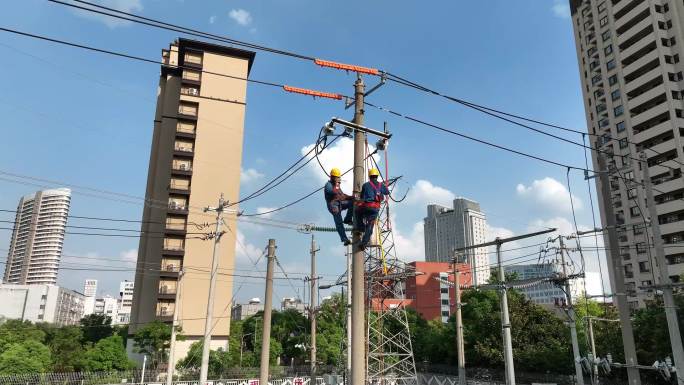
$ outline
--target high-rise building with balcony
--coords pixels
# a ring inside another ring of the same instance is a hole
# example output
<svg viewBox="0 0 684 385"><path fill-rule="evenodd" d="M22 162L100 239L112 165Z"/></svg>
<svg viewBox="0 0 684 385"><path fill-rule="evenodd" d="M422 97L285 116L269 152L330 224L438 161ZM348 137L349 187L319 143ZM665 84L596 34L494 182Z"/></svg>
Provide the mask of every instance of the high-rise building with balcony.
<svg viewBox="0 0 684 385"><path fill-rule="evenodd" d="M44 284L53 285L57 284L57 279L70 203L70 197L71 193L69 189L56 189L39 191L21 198L17 208L3 282L13 284Z"/></svg>
<svg viewBox="0 0 684 385"><path fill-rule="evenodd" d="M609 198L617 219L620 254L610 256L621 260L630 307L641 307L651 294L638 288L656 283L657 269L644 224L648 219L644 191L640 186L644 164L638 160L640 150L645 152L655 196L657 216L652 222L659 226L664 241L669 274L677 282L684 269L684 252L672 244L684 242L684 183L679 162L684 163L683 141L684 137L684 61L684 3L680 0L571 0L570 4L588 129L591 145L614 155L606 156L608 171L616 178L611 178L610 191L603 191L597 182L598 193ZM606 218L604 203L599 199L603 224ZM594 169L598 169L597 152L592 152ZM616 279L611 275L613 286Z"/></svg>
<svg viewBox="0 0 684 385"><path fill-rule="evenodd" d="M454 249L485 243L486 234L486 215L481 211L479 203L465 198L456 198L453 202L453 208L432 204L427 206L427 216L424 220L424 236L425 258L427 262L451 262L454 257ZM487 247L468 250L463 253L474 274L473 285L485 284L491 276L488 266L488 258Z"/></svg>
<svg viewBox="0 0 684 385"><path fill-rule="evenodd" d="M157 320L171 323L176 307L186 340L178 343L176 357L183 358L192 343L202 338L204 331L213 245L213 241L204 239L196 234L200 231L196 225L214 221L214 216L203 212L204 207L216 205L221 194L230 202L238 201L246 98L246 81L240 79L248 76L255 54L248 51L186 39L179 39L162 52L163 64L161 68L149 166L142 228L144 236L140 239L129 332L131 336L143 324ZM221 275L216 283L212 348L227 347L230 322L232 281L230 276ZM219 268L227 272L234 267L236 216L226 215L219 256ZM178 279L181 269L185 273Z"/></svg>

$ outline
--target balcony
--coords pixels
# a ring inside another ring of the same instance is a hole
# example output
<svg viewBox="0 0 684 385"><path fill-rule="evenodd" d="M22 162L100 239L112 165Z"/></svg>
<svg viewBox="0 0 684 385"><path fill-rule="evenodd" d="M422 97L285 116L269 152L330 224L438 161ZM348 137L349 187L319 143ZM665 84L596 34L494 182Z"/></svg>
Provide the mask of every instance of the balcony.
<svg viewBox="0 0 684 385"><path fill-rule="evenodd" d="M181 263L181 259L177 259L179 260L173 262L167 261L163 261L161 266L160 273L160 277L171 278L177 278L179 275Z"/></svg>
<svg viewBox="0 0 684 385"><path fill-rule="evenodd" d="M157 310L156 315L157 319L164 322L171 322L173 319L173 306L168 306L170 307L163 307Z"/></svg>
<svg viewBox="0 0 684 385"><path fill-rule="evenodd" d="M174 153L172 153L176 156L183 157L190 157L190 158L194 156L194 152L193 147L187 146L180 146L176 145L175 147L174 145Z"/></svg>
<svg viewBox="0 0 684 385"><path fill-rule="evenodd" d="M175 165L172 165L172 175L181 176L192 176L192 168L190 165L183 163Z"/></svg>
<svg viewBox="0 0 684 385"><path fill-rule="evenodd" d="M188 195L190 194L190 190L189 183L174 183L172 180L169 186L169 191L171 194L182 195Z"/></svg>
<svg viewBox="0 0 684 385"><path fill-rule="evenodd" d="M187 205L176 202L169 202L167 212L173 214L187 215L188 214L188 210Z"/></svg>
<svg viewBox="0 0 684 385"><path fill-rule="evenodd" d="M178 108L178 115L186 119L195 120L197 119L198 109L197 105L193 105L181 104Z"/></svg>
<svg viewBox="0 0 684 385"><path fill-rule="evenodd" d="M174 287L166 286L162 286L159 288L158 295L158 299L175 299L176 295L176 288Z"/></svg>

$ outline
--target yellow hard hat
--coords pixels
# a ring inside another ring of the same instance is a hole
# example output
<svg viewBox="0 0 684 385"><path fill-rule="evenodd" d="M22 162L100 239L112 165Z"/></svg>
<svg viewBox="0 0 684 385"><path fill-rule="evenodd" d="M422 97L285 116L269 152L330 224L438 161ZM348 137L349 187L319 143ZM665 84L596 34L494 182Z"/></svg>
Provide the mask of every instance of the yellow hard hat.
<svg viewBox="0 0 684 385"><path fill-rule="evenodd" d="M368 173L369 177L372 176L379 176L380 174L378 169L375 168L371 168Z"/></svg>
<svg viewBox="0 0 684 385"><path fill-rule="evenodd" d="M332 168L330 172L330 176L333 177L340 177L341 175L341 173L339 168Z"/></svg>

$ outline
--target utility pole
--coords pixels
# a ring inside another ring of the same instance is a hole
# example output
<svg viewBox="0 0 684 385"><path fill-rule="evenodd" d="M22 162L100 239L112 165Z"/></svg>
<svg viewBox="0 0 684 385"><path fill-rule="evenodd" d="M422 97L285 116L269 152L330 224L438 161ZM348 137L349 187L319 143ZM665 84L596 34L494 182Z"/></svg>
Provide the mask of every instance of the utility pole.
<svg viewBox="0 0 684 385"><path fill-rule="evenodd" d="M584 385L584 381L581 364L580 362L581 356L579 349L576 327L576 317L572 301L572 296L570 284L568 277L565 256L565 246L562 235L559 235L560 251L562 270L565 288L564 288L567 304L567 309L569 320L569 324L571 335L571 339L576 377L576 381L577 385Z"/></svg>
<svg viewBox="0 0 684 385"><path fill-rule="evenodd" d="M347 303L346 310L346 328L347 346L346 369L346 376L350 376L351 372L351 343L352 339L351 328L351 314L352 294L351 296L352 288L351 270L352 264L352 246L348 244L347 249L346 257L347 261L347 290L346 299Z"/></svg>
<svg viewBox="0 0 684 385"><path fill-rule="evenodd" d="M608 232L608 242L611 250L605 255L608 260L608 266L612 273L611 277L613 281L613 303L617 305L621 326L621 330L628 377L628 383L631 385L641 385L641 382L637 366L637 359L633 331L630 316L630 311L627 302L623 270L620 257L618 239L616 229L616 221L611 196L610 182L608 178L606 163L604 155L600 153L597 156L599 169L598 173L601 185L601 191L600 195L603 201L603 206L606 222L605 226Z"/></svg>
<svg viewBox="0 0 684 385"><path fill-rule="evenodd" d="M662 290L666 317L673 356L675 369L677 370L677 381L678 385L684 385L684 379L680 373L684 373L684 352L676 310L676 306L673 295L672 283L668 273L668 267L664 253L664 249L662 237L660 232L659 223L650 177L649 167L645 153L641 151L640 156L642 161L643 179L643 183L646 194L646 201L649 213L654 246L656 254L656 263L658 267L660 278L660 285L657 286Z"/></svg>
<svg viewBox="0 0 684 385"><path fill-rule="evenodd" d="M316 383L316 339L317 327L316 323L317 301L317 288L316 284L317 280L316 271L316 252L318 251L313 233L311 234L311 248L310 252L311 256L311 275L309 279L310 281L310 299L309 312L311 333L310 350L310 367L311 385Z"/></svg>
<svg viewBox="0 0 684 385"><path fill-rule="evenodd" d="M269 239L268 243L267 264L267 269L265 295L265 299L263 315L262 340L260 363L260 384L268 385L270 345L272 306L273 276L275 259L275 251L276 247L274 239Z"/></svg>
<svg viewBox="0 0 684 385"><path fill-rule="evenodd" d="M178 328L179 307L179 303L181 291L181 287L182 277L184 273L184 269L181 269L178 276L175 303L174 308L170 342L167 369L166 385L172 385L175 363L176 331L177 326Z"/></svg>
<svg viewBox="0 0 684 385"><path fill-rule="evenodd" d="M360 248L361 238L361 232L357 231L361 224L354 223L353 242L352 271L347 275L352 277L351 332L351 349L347 349L351 356L351 385L362 385L366 383L366 372L365 365L366 361L365 342L364 291L364 276L365 268L364 264L365 256L364 250ZM353 193L355 200L359 200L362 185L365 179L364 167L365 157L365 148L366 132L356 129L354 133ZM353 124L364 125L364 95L365 87L362 77L358 73L355 85L355 110Z"/></svg>
<svg viewBox="0 0 684 385"><path fill-rule="evenodd" d="M504 344L504 357L505 363L506 385L515 385L515 373L513 357L512 345L511 328L507 296L507 290L505 284L505 273L502 265L501 250L502 243L500 238L496 237L496 250L498 270L499 279L501 287L500 291L501 303L501 320Z"/></svg>
<svg viewBox="0 0 684 385"><path fill-rule="evenodd" d="M501 299L501 318L504 347L505 375L507 385L515 385L515 374L513 362L513 356L510 325L510 321L507 297L507 288L505 282L505 276L502 264L501 251L501 245L505 243L532 237L549 233L556 231L555 227L546 230L502 239L497 237L494 241L488 242L456 249L455 254L454 261L457 262L457 256L464 251L474 249L491 246L496 246L496 250L498 269L498 274L500 282L499 287Z"/></svg>
<svg viewBox="0 0 684 385"><path fill-rule="evenodd" d="M199 385L205 385L207 382L209 357L211 345L212 323L214 303L214 295L219 262L220 258L218 254L219 252L220 240L222 235L221 228L223 220L223 214L226 208L226 203L221 193L217 207L205 207L204 212L212 211L217 213L216 219L215 232L213 235L214 243L208 296L206 314L202 354L200 370L200 378Z"/></svg>
<svg viewBox="0 0 684 385"><path fill-rule="evenodd" d="M461 309L461 292L460 273L456 261L453 266L454 276L455 302L456 308L456 329L457 347L458 375L458 385L466 385L465 357L464 354L464 339L462 318Z"/></svg>
<svg viewBox="0 0 684 385"><path fill-rule="evenodd" d="M143 362L141 374L140 385L142 385L145 381L145 376L147 359L147 355L143 355Z"/></svg>
<svg viewBox="0 0 684 385"><path fill-rule="evenodd" d="M591 366L592 368L592 384L596 384L598 377L598 368L596 364L596 351L594 334L593 329L593 317L587 315L586 319L588 322L588 328L590 343L592 354Z"/></svg>

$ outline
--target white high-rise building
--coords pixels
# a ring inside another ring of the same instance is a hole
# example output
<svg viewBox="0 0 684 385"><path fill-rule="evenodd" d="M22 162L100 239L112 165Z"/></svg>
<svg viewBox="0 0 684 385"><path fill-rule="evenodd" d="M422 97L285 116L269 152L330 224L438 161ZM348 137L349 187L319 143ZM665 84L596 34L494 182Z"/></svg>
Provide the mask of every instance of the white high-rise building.
<svg viewBox="0 0 684 385"><path fill-rule="evenodd" d="M486 242L486 215L481 211L479 203L465 198L456 198L453 202L453 208L432 204L427 206L427 216L424 221L425 259L429 262L451 262L454 257L454 249L480 244ZM487 247L468 250L464 253L467 263L471 266L474 276L473 285L478 285L486 283L490 277L490 271L487 267L488 263Z"/></svg>
<svg viewBox="0 0 684 385"><path fill-rule="evenodd" d="M97 293L97 287L98 281L93 279L86 279L84 285L84 292L83 292L86 297L95 297Z"/></svg>
<svg viewBox="0 0 684 385"><path fill-rule="evenodd" d="M57 277L64 239L64 235L70 204L70 189L55 189L39 191L34 194L22 197L19 202L12 234L4 277L4 282L14 284L41 284L56 285Z"/></svg>
<svg viewBox="0 0 684 385"><path fill-rule="evenodd" d="M126 324L130 322L130 317L133 297L134 287L134 282L130 281L122 281L120 284L120 296L118 300L118 304L117 315L116 319L113 319L113 322L117 324Z"/></svg>
<svg viewBox="0 0 684 385"><path fill-rule="evenodd" d="M607 160L606 168L612 176L608 191L604 191L597 177L597 192L613 206L618 232L618 254L610 256L609 238L605 238L609 258L618 262L622 267L628 302L632 308L643 307L654 291L639 288L660 283L653 251L649 246L652 235L643 228L649 217L642 184L644 164L639 161L640 151L644 151L653 188L657 218L651 218L650 223L659 226L664 243L668 274L675 283L684 271L684 255L680 246L684 240L684 186L682 175L684 128L684 4L681 0L571 0L570 5L589 137L591 146L601 149ZM604 226L607 218L604 199L598 199ZM599 170L597 152L591 150L594 170ZM609 269L613 291L615 279L613 271Z"/></svg>

